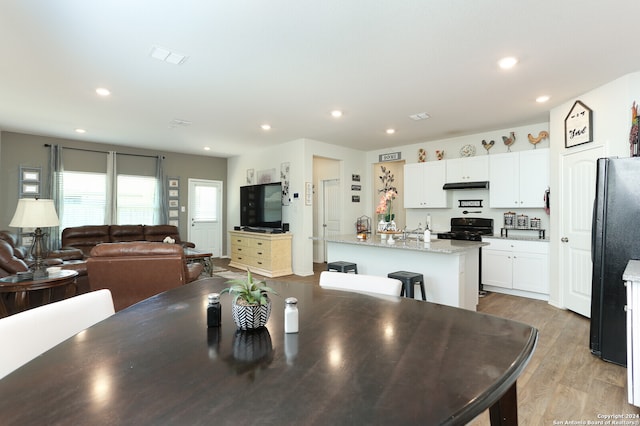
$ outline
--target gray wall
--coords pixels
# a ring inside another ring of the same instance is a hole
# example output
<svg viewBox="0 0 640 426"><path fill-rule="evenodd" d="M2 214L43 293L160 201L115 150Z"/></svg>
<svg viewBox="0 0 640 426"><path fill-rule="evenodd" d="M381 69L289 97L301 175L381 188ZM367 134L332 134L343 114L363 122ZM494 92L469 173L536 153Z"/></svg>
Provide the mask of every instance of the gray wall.
<svg viewBox="0 0 640 426"><path fill-rule="evenodd" d="M106 151L115 151L119 153L150 155L165 155L165 173L168 177L180 177L180 205L188 206L188 179L193 178L222 181L224 198L222 211L226 211L227 179L227 159L223 158L182 154L172 152L138 149L114 145L94 143L8 132L0 132L0 201L0 229L9 229L8 225L17 207L20 166L33 167L41 167L44 180L48 174L48 149L44 144L58 144L64 147ZM106 170L106 159L105 155L82 155L82 171L102 172ZM187 213L180 213L180 234L186 241L187 233ZM80 153L70 150L64 153L65 161L76 163ZM118 156L119 165L121 157L124 167L136 157ZM226 233L223 237L223 248L226 247ZM226 217L222 229L226 229ZM46 189L46 181L42 184Z"/></svg>

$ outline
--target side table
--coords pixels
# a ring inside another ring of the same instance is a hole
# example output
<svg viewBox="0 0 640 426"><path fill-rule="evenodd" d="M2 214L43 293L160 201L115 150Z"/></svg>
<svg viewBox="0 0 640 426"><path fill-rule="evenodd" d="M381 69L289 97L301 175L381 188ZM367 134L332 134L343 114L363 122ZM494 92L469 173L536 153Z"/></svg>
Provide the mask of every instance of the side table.
<svg viewBox="0 0 640 426"><path fill-rule="evenodd" d="M187 262L198 262L203 264L204 270L209 276L213 276L213 265L211 261L212 253L200 251L193 248L184 248L185 258Z"/></svg>
<svg viewBox="0 0 640 426"><path fill-rule="evenodd" d="M60 272L42 278L29 280L20 280L14 275L0 278L0 318L19 312L56 301L53 297L54 290L59 288L63 290L63 297L58 297L59 301L76 295L76 279L78 272L71 270L61 270ZM40 296L36 299L30 297L32 293Z"/></svg>

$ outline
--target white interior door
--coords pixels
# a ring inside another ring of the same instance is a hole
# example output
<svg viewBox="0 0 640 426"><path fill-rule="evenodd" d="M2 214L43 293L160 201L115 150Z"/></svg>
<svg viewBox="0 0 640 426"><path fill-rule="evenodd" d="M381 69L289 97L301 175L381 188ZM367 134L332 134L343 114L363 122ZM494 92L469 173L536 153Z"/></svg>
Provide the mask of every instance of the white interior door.
<svg viewBox="0 0 640 426"><path fill-rule="evenodd" d="M220 257L222 253L222 181L217 181L194 179L189 179L188 200L189 209L188 210L189 225L188 240L195 244L197 250L211 252L213 257Z"/></svg>
<svg viewBox="0 0 640 426"><path fill-rule="evenodd" d="M323 238L338 235L342 232L340 226L341 220L340 193L340 179L322 180L323 194L323 205L322 216ZM324 244L324 260L327 260L326 244Z"/></svg>
<svg viewBox="0 0 640 426"><path fill-rule="evenodd" d="M591 248L591 236L593 205L595 194L596 168L596 159L606 156L604 146L598 146L593 148L564 155L561 159L562 181L561 207L560 234L561 238L560 255L560 274L564 291L564 304L568 309L590 318L592 271Z"/></svg>

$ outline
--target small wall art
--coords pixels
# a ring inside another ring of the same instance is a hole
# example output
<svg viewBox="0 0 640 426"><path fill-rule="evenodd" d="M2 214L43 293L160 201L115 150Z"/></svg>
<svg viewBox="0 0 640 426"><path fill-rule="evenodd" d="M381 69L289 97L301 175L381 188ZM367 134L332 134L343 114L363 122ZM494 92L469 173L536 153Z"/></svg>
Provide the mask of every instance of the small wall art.
<svg viewBox="0 0 640 426"><path fill-rule="evenodd" d="M281 164L281 169L280 178L282 186L282 205L286 206L290 205L290 196L289 192L290 184L290 162L286 162Z"/></svg>
<svg viewBox="0 0 640 426"><path fill-rule="evenodd" d="M39 197L41 190L41 167L30 167L20 166L19 189L20 198Z"/></svg>
<svg viewBox="0 0 640 426"><path fill-rule="evenodd" d="M360 182L361 179L359 174L352 174L352 181L356 182Z"/></svg>
<svg viewBox="0 0 640 426"><path fill-rule="evenodd" d="M262 184L274 182L276 181L276 170L274 167L273 169L259 170L257 173L257 182L258 184Z"/></svg>
<svg viewBox="0 0 640 426"><path fill-rule="evenodd" d="M255 170L253 169L247 169L246 176L246 183L247 185L251 185L255 184Z"/></svg>
<svg viewBox="0 0 640 426"><path fill-rule="evenodd" d="M593 123L592 110L579 100L577 99L565 119L565 147L568 148L593 141L592 129Z"/></svg>
<svg viewBox="0 0 640 426"><path fill-rule="evenodd" d="M170 219L169 224L174 226L179 227L179 177L167 177L167 198L168 214Z"/></svg>

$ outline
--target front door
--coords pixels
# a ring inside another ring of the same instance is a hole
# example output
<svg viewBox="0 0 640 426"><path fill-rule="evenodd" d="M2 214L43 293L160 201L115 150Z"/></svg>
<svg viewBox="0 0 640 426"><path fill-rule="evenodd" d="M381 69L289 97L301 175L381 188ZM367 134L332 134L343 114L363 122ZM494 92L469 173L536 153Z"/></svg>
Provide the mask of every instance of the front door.
<svg viewBox="0 0 640 426"><path fill-rule="evenodd" d="M222 182L218 181L195 179L189 179L188 202L189 207L188 214L189 225L188 240L194 243L197 250L211 252L213 257L220 257L222 253Z"/></svg>
<svg viewBox="0 0 640 426"><path fill-rule="evenodd" d="M590 317L591 299L592 266L591 253L591 234L593 205L595 197L596 165L596 159L606 156L604 146L598 146L593 148L567 154L561 157L562 183L561 206L560 234L561 238L560 255L560 272L564 293L564 304L568 309L586 317Z"/></svg>

